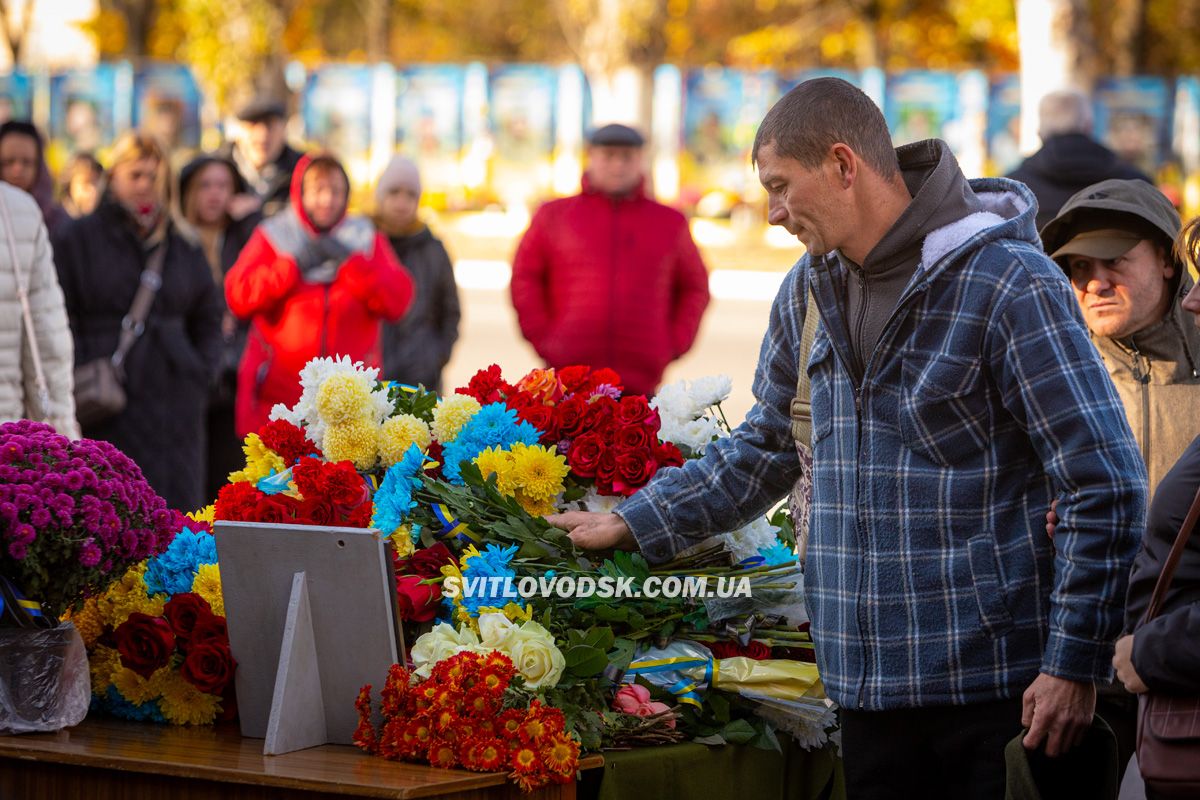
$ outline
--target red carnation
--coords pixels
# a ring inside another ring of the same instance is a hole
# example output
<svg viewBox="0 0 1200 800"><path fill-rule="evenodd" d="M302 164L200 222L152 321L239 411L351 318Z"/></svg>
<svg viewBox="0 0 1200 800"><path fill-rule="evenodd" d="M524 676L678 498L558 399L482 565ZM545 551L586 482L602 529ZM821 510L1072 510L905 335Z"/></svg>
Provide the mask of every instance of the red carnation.
<svg viewBox="0 0 1200 800"><path fill-rule="evenodd" d="M512 393L513 387L503 380L501 370L498 365L492 364L488 368L478 371L470 380L468 386L457 389L455 393L470 395L483 405L500 401Z"/></svg>
<svg viewBox="0 0 1200 800"><path fill-rule="evenodd" d="M605 385L611 386L619 390L623 390L623 384L620 375L615 371L609 368L602 368L594 371L590 376L590 381L594 387Z"/></svg>
<svg viewBox="0 0 1200 800"><path fill-rule="evenodd" d="M176 638L169 623L161 617L153 617L140 612L135 612L113 632L122 665L128 668L147 679L158 669L167 665L176 646Z"/></svg>
<svg viewBox="0 0 1200 800"><path fill-rule="evenodd" d="M191 649L181 667L180 674L187 681L202 692L217 695L223 694L233 678L236 664L230 653L228 643L214 642L206 642Z"/></svg>
<svg viewBox="0 0 1200 800"><path fill-rule="evenodd" d="M237 521L255 521L254 510L259 500L265 496L262 492L258 491L253 484L246 482L238 482L225 485L220 490L215 503L214 515L215 519Z"/></svg>
<svg viewBox="0 0 1200 800"><path fill-rule="evenodd" d="M308 439L304 431L286 420L273 420L259 430L259 436L265 446L280 456L287 465L295 464L300 458L315 454L320 455L320 449Z"/></svg>
<svg viewBox="0 0 1200 800"><path fill-rule="evenodd" d="M322 487L331 502L340 506L353 507L369 499L369 490L365 481L350 462L344 461L336 464L326 464L322 470Z"/></svg>

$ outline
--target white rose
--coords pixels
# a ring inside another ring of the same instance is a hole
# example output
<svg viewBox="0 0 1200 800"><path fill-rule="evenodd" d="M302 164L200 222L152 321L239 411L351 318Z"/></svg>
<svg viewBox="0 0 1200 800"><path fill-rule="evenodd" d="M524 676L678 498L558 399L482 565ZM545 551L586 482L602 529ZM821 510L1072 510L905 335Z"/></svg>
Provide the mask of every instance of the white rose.
<svg viewBox="0 0 1200 800"><path fill-rule="evenodd" d="M565 668L565 658L555 644L552 635L537 622L527 622L519 627L514 626L509 635L509 645L508 654L530 689L556 686Z"/></svg>
<svg viewBox="0 0 1200 800"><path fill-rule="evenodd" d="M481 645L488 650L499 650L507 653L510 635L516 626L503 613L489 612L481 614L478 619Z"/></svg>
<svg viewBox="0 0 1200 800"><path fill-rule="evenodd" d="M450 624L440 623L431 631L419 637L415 643L410 653L415 667L414 674L423 679L428 677L434 667L438 662L464 651L480 652L480 641L474 632L468 628L458 631Z"/></svg>

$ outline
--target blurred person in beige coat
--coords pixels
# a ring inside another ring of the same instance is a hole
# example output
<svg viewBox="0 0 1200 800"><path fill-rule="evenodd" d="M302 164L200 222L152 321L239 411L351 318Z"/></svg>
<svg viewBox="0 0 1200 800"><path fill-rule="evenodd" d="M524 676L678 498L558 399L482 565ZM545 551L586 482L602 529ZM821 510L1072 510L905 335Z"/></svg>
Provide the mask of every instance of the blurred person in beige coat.
<svg viewBox="0 0 1200 800"><path fill-rule="evenodd" d="M0 422L28 418L49 423L61 433L72 438L79 437L73 397L73 342L47 230L38 205L30 195L5 183L0 183L0 200L6 205L10 225L6 225L0 208ZM30 344L17 285L25 287L37 349L47 390L46 397L40 397L33 348Z"/></svg>

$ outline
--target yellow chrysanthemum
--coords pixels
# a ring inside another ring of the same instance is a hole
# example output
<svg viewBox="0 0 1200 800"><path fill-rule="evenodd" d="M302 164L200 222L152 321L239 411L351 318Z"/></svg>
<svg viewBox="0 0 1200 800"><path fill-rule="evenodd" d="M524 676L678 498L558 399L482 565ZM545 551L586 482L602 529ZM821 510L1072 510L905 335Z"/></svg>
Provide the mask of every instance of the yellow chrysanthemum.
<svg viewBox="0 0 1200 800"><path fill-rule="evenodd" d="M344 372L331 375L322 382L317 392L316 409L322 420L331 425L342 425L371 416L373 405L371 395L371 387L364 376L354 372Z"/></svg>
<svg viewBox="0 0 1200 800"><path fill-rule="evenodd" d="M512 602L509 602L502 608L486 606L479 608L479 614L492 613L501 613L512 622L517 623L527 622L532 620L533 612L533 607L529 605L522 606Z"/></svg>
<svg viewBox="0 0 1200 800"><path fill-rule="evenodd" d="M232 473L228 476L229 482L248 482L255 483L275 472L282 472L286 467L282 458L267 447L256 433L251 433L246 437L243 448L247 461L244 469Z"/></svg>
<svg viewBox="0 0 1200 800"><path fill-rule="evenodd" d="M378 448L380 457L384 466L389 467L399 462L412 445L416 444L420 450L426 451L432 442L432 435L428 425L416 416L408 414L401 414L385 420L378 433Z"/></svg>
<svg viewBox="0 0 1200 800"><path fill-rule="evenodd" d="M170 722L176 724L206 725L213 723L220 708L220 698L200 691L182 678L178 671L171 671L164 683L159 704L164 717Z"/></svg>
<svg viewBox="0 0 1200 800"><path fill-rule="evenodd" d="M454 440L464 425L481 410L481 404L474 398L467 395L456 394L440 399L433 412L432 432L434 437L440 442L445 444Z"/></svg>
<svg viewBox="0 0 1200 800"><path fill-rule="evenodd" d="M112 685L114 674L125 668L121 665L119 652L114 648L101 645L91 650L88 658L91 677L92 690L94 694L101 695Z"/></svg>
<svg viewBox="0 0 1200 800"><path fill-rule="evenodd" d="M555 513L557 510L553 502L553 498L535 498L531 497L522 490L518 489L513 496L516 501L526 512L532 516L544 516Z"/></svg>
<svg viewBox="0 0 1200 800"><path fill-rule="evenodd" d="M545 501L553 498L563 490L563 482L569 472L565 457L544 446L515 443L511 449L514 475L513 483L528 497L535 500Z"/></svg>
<svg viewBox="0 0 1200 800"><path fill-rule="evenodd" d="M86 648L92 648L97 640L103 632L104 620L96 599L90 596L78 611L69 610L63 617L64 621L71 621L78 631L84 643Z"/></svg>
<svg viewBox="0 0 1200 800"><path fill-rule="evenodd" d="M466 547L461 553L459 561L459 567L456 569L450 566L442 566L443 575L446 575L447 569L454 570L454 574L461 578L461 573L466 573L469 569L468 560L472 558L482 556L475 545L471 544Z"/></svg>
<svg viewBox="0 0 1200 800"><path fill-rule="evenodd" d="M200 564L193 582L192 591L200 596L209 603L213 613L219 616L225 616L222 587L218 564Z"/></svg>
<svg viewBox="0 0 1200 800"><path fill-rule="evenodd" d="M402 525L389 537L392 542L397 558L408 558L415 552L415 548L411 538L410 529L408 525Z"/></svg>
<svg viewBox="0 0 1200 800"><path fill-rule="evenodd" d="M330 425L323 438L322 451L329 462L337 462L345 460L351 461L357 469L368 470L375 466L378 453L377 426L367 419L359 419L344 424Z"/></svg>
<svg viewBox="0 0 1200 800"><path fill-rule="evenodd" d="M213 525L215 518L215 504L210 504L200 509L187 513L187 516L194 521L207 523Z"/></svg>
<svg viewBox="0 0 1200 800"><path fill-rule="evenodd" d="M148 680L132 670L122 666L113 674L111 683L124 698L130 702L138 705L155 700L161 696L173 672L169 666L156 670Z"/></svg>
<svg viewBox="0 0 1200 800"><path fill-rule="evenodd" d="M120 580L111 584L104 594L97 599L97 607L105 625L115 628L126 621L131 613L140 612L155 616L161 616L166 597L160 594L153 597L147 596L147 589L144 579L146 566L144 562L129 568Z"/></svg>
<svg viewBox="0 0 1200 800"><path fill-rule="evenodd" d="M487 448L476 457L475 462L485 480L494 473L497 478L497 488L503 495L512 496L516 488L514 481L515 474L512 453L499 448Z"/></svg>

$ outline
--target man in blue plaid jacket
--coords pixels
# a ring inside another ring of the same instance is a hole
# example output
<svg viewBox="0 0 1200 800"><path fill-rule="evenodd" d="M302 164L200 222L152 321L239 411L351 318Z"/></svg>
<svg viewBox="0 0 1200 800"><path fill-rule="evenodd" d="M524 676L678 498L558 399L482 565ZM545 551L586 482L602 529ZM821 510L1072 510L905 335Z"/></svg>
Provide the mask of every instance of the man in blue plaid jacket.
<svg viewBox="0 0 1200 800"><path fill-rule="evenodd" d="M790 407L801 366L811 376L813 481L805 592L817 657L828 694L842 707L843 748L849 797L1000 798L1004 796L1004 745L1026 726L1025 747L1056 757L1080 742L1094 715L1095 681L1109 678L1112 643L1120 631L1127 576L1144 526L1147 476L1126 418L1061 270L1043 254L1034 226L1036 202L1026 186L1004 179L966 180L945 143L931 139L894 149L882 114L863 92L839 79L816 79L797 86L771 109L758 131L753 155L769 199L769 220L797 236L808 252L785 279L773 307L754 382L756 404L741 427L680 469L666 470L613 514L572 513L550 518L585 548L639 547L651 561L662 561L707 535L737 528L783 498L803 469L790 430ZM810 283L822 320L809 354L799 352ZM1053 540L1045 530L1045 514L1056 499L1059 521Z"/></svg>

